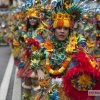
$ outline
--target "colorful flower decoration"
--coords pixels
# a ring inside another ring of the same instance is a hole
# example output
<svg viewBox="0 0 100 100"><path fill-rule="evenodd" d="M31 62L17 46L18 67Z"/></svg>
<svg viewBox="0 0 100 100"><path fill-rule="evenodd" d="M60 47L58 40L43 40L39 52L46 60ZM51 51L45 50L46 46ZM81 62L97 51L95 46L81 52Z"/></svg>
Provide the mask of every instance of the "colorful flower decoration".
<svg viewBox="0 0 100 100"><path fill-rule="evenodd" d="M48 51L53 51L53 45L51 41L49 40L48 40L44 42L44 48Z"/></svg>
<svg viewBox="0 0 100 100"><path fill-rule="evenodd" d="M75 36L74 36L70 38L69 42L72 44L77 44L77 42L78 38Z"/></svg>
<svg viewBox="0 0 100 100"><path fill-rule="evenodd" d="M38 13L38 9L34 8L35 9L32 8L28 9L28 10L27 14L29 19L31 17L40 18L39 11Z"/></svg>
<svg viewBox="0 0 100 100"><path fill-rule="evenodd" d="M63 19L64 17L62 13L60 11L57 15L57 19Z"/></svg>
<svg viewBox="0 0 100 100"><path fill-rule="evenodd" d="M23 68L25 66L25 62L23 61L21 61L18 65L19 68Z"/></svg>
<svg viewBox="0 0 100 100"><path fill-rule="evenodd" d="M66 19L70 18L70 15L66 13L64 15L64 19Z"/></svg>
<svg viewBox="0 0 100 100"><path fill-rule="evenodd" d="M71 82L73 87L80 91L83 91L92 90L94 86L95 86L97 82L96 78L91 75L86 74L82 73L77 74L79 75L73 76L72 77Z"/></svg>
<svg viewBox="0 0 100 100"><path fill-rule="evenodd" d="M52 20L70 20L71 16L67 13L57 12L59 13L56 13L52 14Z"/></svg>
<svg viewBox="0 0 100 100"><path fill-rule="evenodd" d="M66 47L66 52L71 53L74 51L75 51L77 43L78 43L78 39L75 34L73 37L70 37L69 42L69 43Z"/></svg>
<svg viewBox="0 0 100 100"><path fill-rule="evenodd" d="M76 49L76 45L74 44L68 44L67 48L66 46L66 51L67 53L71 53Z"/></svg>
<svg viewBox="0 0 100 100"><path fill-rule="evenodd" d="M64 71L68 66L71 59L71 57L67 57L63 62L61 66L58 70L54 70L51 68L49 58L46 59L46 68L49 73L53 75L58 75L64 72Z"/></svg>
<svg viewBox="0 0 100 100"><path fill-rule="evenodd" d="M83 52L79 52L75 54L73 58L73 60L78 62L77 65L73 66L73 68L69 69L65 75L64 74L64 79L63 83L64 87L64 90L67 96L74 98L76 100L85 100L89 99L90 100L94 100L94 97L88 96L88 90L100 90L100 73L99 69L95 68L97 65L96 66L94 62L93 65L90 60L94 61L93 60L92 58L91 58Z"/></svg>
<svg viewBox="0 0 100 100"><path fill-rule="evenodd" d="M39 64L40 60L34 59L33 61L32 59L30 65L33 67L38 67L38 62Z"/></svg>
<svg viewBox="0 0 100 100"><path fill-rule="evenodd" d="M31 95L32 96L27 95L29 94L23 93L23 96L22 96L24 100L33 100L35 98Z"/></svg>
<svg viewBox="0 0 100 100"><path fill-rule="evenodd" d="M58 65L61 65L66 57L65 55L61 53L61 54L58 55L58 54L53 53L51 56L50 65L56 65L54 64Z"/></svg>
<svg viewBox="0 0 100 100"><path fill-rule="evenodd" d="M57 18L57 14L53 14L52 17L53 20L56 20Z"/></svg>
<svg viewBox="0 0 100 100"><path fill-rule="evenodd" d="M27 46L27 49L31 49L33 51L37 51L35 50L40 49L40 45L38 41L37 41L32 38L28 39L26 46Z"/></svg>

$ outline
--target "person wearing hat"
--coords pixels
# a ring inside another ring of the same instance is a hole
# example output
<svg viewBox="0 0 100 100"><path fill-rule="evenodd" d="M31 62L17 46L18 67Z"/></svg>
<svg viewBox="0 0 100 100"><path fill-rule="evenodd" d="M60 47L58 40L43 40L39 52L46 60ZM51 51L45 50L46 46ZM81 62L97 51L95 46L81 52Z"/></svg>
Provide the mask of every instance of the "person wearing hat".
<svg viewBox="0 0 100 100"><path fill-rule="evenodd" d="M45 41L43 45L41 47L40 52L45 56L39 57L41 58L37 57L38 59L34 60L35 54L35 53L30 56L34 56L31 59L31 69L36 72L38 79L39 80L43 82L40 82L39 81L42 90L34 97L34 100L51 100L49 99L56 100L85 100L89 99L94 100L94 97L92 97L88 96L88 90L94 90L100 88L100 86L97 84L100 82L99 80L100 78L99 77L100 75L98 62L89 54L81 44L83 43L83 39L79 36L81 35L71 33L72 24L73 20L71 16L72 15L68 13L63 11L59 11L57 12L52 14L53 26L53 34L54 34L50 40ZM47 81L44 82L47 78L49 78L49 82ZM34 65L38 62L37 67ZM42 69L45 68L45 70ZM95 75L99 74L98 75L98 76Z"/></svg>
<svg viewBox="0 0 100 100"><path fill-rule="evenodd" d="M68 100L66 99L73 100L84 100L91 99L93 100L94 97L89 97L88 94L88 90L100 89L99 82L100 84L100 77L99 66L95 59L87 52L82 44L83 44L84 40L80 35L71 33L72 25L73 24L75 20L72 18L79 17L79 16L72 15L75 14L74 9L78 11L80 11L81 10L77 10L77 6L73 5L74 6L68 8L69 10L59 10L57 12L53 12L51 19L52 19L53 23L53 36L49 39L45 41L41 44L40 42L38 43L34 40L30 38L27 42L27 50L28 50L27 54L31 52L28 57L30 58L29 61L29 66L30 70L26 73L28 77L25 84L23 84L27 91L25 91L26 95L24 95L24 99L28 99L30 100L32 99L31 97L32 93L31 88L36 89L38 93L33 97L33 100ZM35 83L34 87L30 80L30 78L34 78L33 83ZM37 86L40 88L35 88L36 85Z"/></svg>
<svg viewBox="0 0 100 100"><path fill-rule="evenodd" d="M86 99L87 98L91 98L86 95L89 89L97 88L97 83L94 84L93 80L95 80L96 83L97 81L97 79L92 77L96 75L93 74L95 73L89 70L93 70L96 71L94 72L99 74L99 72L95 67L99 68L99 66L93 57L88 54L80 44L82 44L81 37L77 37L76 35L72 35L71 37L71 31L72 24L71 15L62 11L60 12L54 13L52 14L53 24L53 37L49 40L45 41L43 45L40 50L44 57L36 57L39 59L34 60L35 54L35 53L30 56L34 56L31 59L31 69L36 72L38 79L39 80L43 82L40 82L39 81L42 91L37 94L34 99L35 100L40 100L44 99L44 100L48 98L48 100L52 99L57 100L81 100L82 98ZM47 81L44 82L47 78L49 78L49 82ZM38 62L37 67L34 65ZM42 69L45 68L45 70ZM92 76L89 75L91 74ZM77 80L74 79L76 78ZM91 83L92 85L89 84Z"/></svg>
<svg viewBox="0 0 100 100"><path fill-rule="evenodd" d="M43 34L45 34L46 30L48 33L48 29L45 29L48 27L45 26L46 24L42 22L41 23L41 18L43 20L42 16L43 18L43 16L40 15L44 12L42 12L38 9L34 7L35 8L30 8L27 13L27 26L26 24L27 29L27 33L25 34L23 35L25 36L23 36L26 41L28 38L34 38L40 42L43 42L44 40L44 38L43 36L42 38ZM46 37L45 38L47 38L47 34Z"/></svg>
<svg viewBox="0 0 100 100"><path fill-rule="evenodd" d="M39 84L38 85L38 80L36 76L38 75L34 74L35 71L34 70L32 74L32 70L30 68L30 63L31 65L30 60L31 56L30 56L32 52L34 52L39 49L40 46L38 46L42 44L40 43L43 43L48 36L49 38L48 30L45 26L44 23L41 23L41 14L40 10L34 7L35 8L32 8L28 9L26 23L26 32L23 32L25 33L21 35L21 39L22 37L24 41L21 41L25 43L25 47L22 49L21 50L20 57L20 61L18 65L19 71L18 69L17 76L18 76L22 78L23 76L24 78L24 83L23 81L22 86L24 89L24 94L28 94L30 97L32 94L32 88L34 91L38 91L41 88Z"/></svg>

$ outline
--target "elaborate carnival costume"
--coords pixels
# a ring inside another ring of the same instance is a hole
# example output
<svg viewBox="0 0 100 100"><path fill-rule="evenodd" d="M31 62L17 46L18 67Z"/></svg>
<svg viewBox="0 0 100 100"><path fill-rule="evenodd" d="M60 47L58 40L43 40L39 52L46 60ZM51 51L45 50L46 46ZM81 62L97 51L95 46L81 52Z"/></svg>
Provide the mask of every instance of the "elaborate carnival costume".
<svg viewBox="0 0 100 100"><path fill-rule="evenodd" d="M96 19L97 21L94 27L94 34L96 38L95 43L95 47L92 53L97 59L99 62L100 64L100 14L96 14Z"/></svg>
<svg viewBox="0 0 100 100"><path fill-rule="evenodd" d="M95 43L93 35L93 30L94 32L93 28L93 24L91 23L90 22L90 18L89 13L84 13L82 16L82 22L80 34L81 32L86 39L87 49L87 50L90 54L91 52L94 48L95 47Z"/></svg>
<svg viewBox="0 0 100 100"><path fill-rule="evenodd" d="M0 44L6 44L7 43L6 39L8 34L7 30L8 32L8 23L7 25L8 19L8 12L6 10L5 12L1 10L0 13Z"/></svg>
<svg viewBox="0 0 100 100"><path fill-rule="evenodd" d="M44 23L39 22L39 19L42 17L40 16L41 14L38 9L34 8L36 7L33 8L28 9L27 15L28 19L27 20L29 19L30 21L30 19L38 21L38 25L36 27L36 25L31 27L31 24L29 27L27 24L27 32L25 33L24 31L24 34L22 30L21 32L21 36L23 39L25 43L24 51L22 52L26 53L24 55L28 57L29 59L30 57L30 55L32 52L31 48L34 48L34 46L31 46L32 42L33 44L35 40L36 44L35 46L37 46L39 43L40 41L41 43L45 41L45 39L49 38L48 29L46 29L47 25ZM23 66L19 65L23 63L20 63L23 61L21 60L22 61L18 64L19 68L21 68L24 72L23 68L20 67L24 67L24 64ZM20 78L22 76L23 78L23 72L19 72L20 75L21 73ZM36 49L32 50L35 51L35 50ZM42 35L44 34L46 35ZM48 34L47 36L46 34ZM22 44L21 42L20 44ZM23 55L22 56L23 58Z"/></svg>
<svg viewBox="0 0 100 100"><path fill-rule="evenodd" d="M9 41L12 45L12 51L14 58L14 62L16 66L17 66L17 65L19 62L19 56L21 51L24 47L25 42L24 44L22 41L22 34L26 32L26 26L25 17L25 13L23 12L18 8L13 8L12 10L12 14L11 15L12 21L10 22L9 23L10 32L8 36L8 43Z"/></svg>
<svg viewBox="0 0 100 100"><path fill-rule="evenodd" d="M2 23L0 31L0 44L4 43L5 44L6 43L6 39L7 33L5 23Z"/></svg>
<svg viewBox="0 0 100 100"><path fill-rule="evenodd" d="M63 41L57 41L57 40L55 36L51 38L51 39L44 42L38 50L34 52L34 45L32 49L33 51L31 54L30 65L31 70L33 70L33 72L30 76L32 75L33 78L37 78L36 73L37 75L37 70L40 69L46 74L46 78L45 79L38 82L38 83L41 87L41 91L33 98L33 100L71 100L85 100L89 99L94 100L94 97L89 97L88 94L88 90L96 90L100 89L99 82L100 84L100 69L98 64L96 60L90 55L83 52L84 50L84 48L82 46L83 42L80 36L73 35L72 37L67 38ZM74 14L75 16L74 10L77 11L79 10L78 6L73 5L68 8L68 9L61 12L62 11L58 11L57 13L52 14L53 23L53 27L56 31L56 28L61 27L66 27L70 29L72 26L73 17L71 20L71 18ZM25 98L25 96L27 97L27 95L24 95ZM31 40L31 44L33 40ZM34 42L33 41L33 46L34 44ZM30 100L32 100L30 99L28 98Z"/></svg>
<svg viewBox="0 0 100 100"><path fill-rule="evenodd" d="M24 88L24 92L30 96L32 91L31 90L32 86L34 90L36 90L40 89L40 85L38 85L38 79L31 76L32 72L30 69L30 57L31 53L36 51L36 50L40 48L40 46L39 42L41 42L41 44L48 39L49 39L49 29L48 31L49 26L42 21L41 21L43 16L40 14L42 14L41 10L37 9L39 8L34 7L32 8L30 8L26 9L27 17L26 15L27 19L27 29L26 31L24 30L25 28L24 29L19 27L21 29L19 29L20 34L18 38L19 41L15 41L15 38L13 41L14 46L16 47L17 44L18 51L19 50L17 55L15 56L21 61L18 64L19 71L18 69L17 76L24 78L23 77L25 78L25 83L24 81L22 85ZM36 20L36 25L30 25L30 21L33 21ZM16 49L17 50L16 48L13 53L13 54L16 53ZM21 45L24 43L24 46ZM20 25L21 27L22 22Z"/></svg>

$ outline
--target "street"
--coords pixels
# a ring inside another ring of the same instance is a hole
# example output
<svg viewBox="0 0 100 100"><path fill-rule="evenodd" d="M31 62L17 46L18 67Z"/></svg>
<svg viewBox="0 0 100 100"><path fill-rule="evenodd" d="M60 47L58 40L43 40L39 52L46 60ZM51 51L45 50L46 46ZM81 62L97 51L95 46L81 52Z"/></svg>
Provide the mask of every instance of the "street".
<svg viewBox="0 0 100 100"><path fill-rule="evenodd" d="M0 100L22 100L21 97L22 93L21 95L21 79L16 76L16 73L17 69L14 65L13 55L12 57L11 52L11 50L9 46L5 45L0 45Z"/></svg>

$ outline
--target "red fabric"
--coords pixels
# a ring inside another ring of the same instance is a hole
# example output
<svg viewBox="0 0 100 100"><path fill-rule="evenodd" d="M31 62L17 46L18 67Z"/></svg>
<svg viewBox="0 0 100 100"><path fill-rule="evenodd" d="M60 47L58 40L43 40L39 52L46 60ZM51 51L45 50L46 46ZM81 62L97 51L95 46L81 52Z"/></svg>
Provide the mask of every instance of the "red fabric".
<svg viewBox="0 0 100 100"><path fill-rule="evenodd" d="M17 66L19 65L17 64L21 61L19 60L15 60L14 58L14 65Z"/></svg>
<svg viewBox="0 0 100 100"><path fill-rule="evenodd" d="M26 45L27 47L29 44L33 44L38 48L36 49L40 49L40 43L32 38L28 39L28 41Z"/></svg>
<svg viewBox="0 0 100 100"><path fill-rule="evenodd" d="M27 61L24 67L25 68L22 68L18 69L17 76L21 78L26 77L27 77L26 73L29 66L29 61Z"/></svg>
<svg viewBox="0 0 100 100"><path fill-rule="evenodd" d="M28 57L32 54L28 51L30 50L26 50L25 55Z"/></svg>
<svg viewBox="0 0 100 100"><path fill-rule="evenodd" d="M33 72L33 70L30 70L26 73L28 78L29 77L30 77Z"/></svg>

